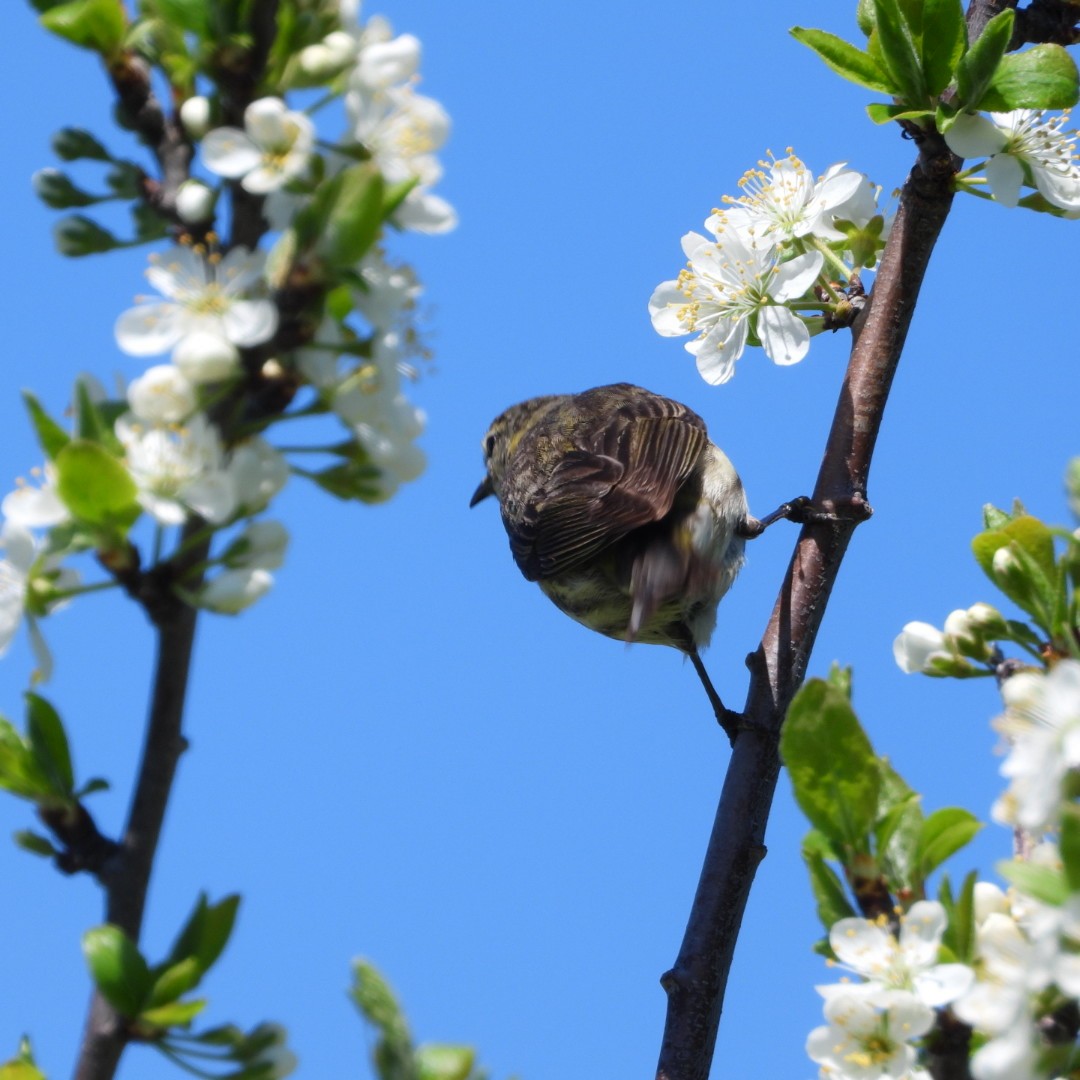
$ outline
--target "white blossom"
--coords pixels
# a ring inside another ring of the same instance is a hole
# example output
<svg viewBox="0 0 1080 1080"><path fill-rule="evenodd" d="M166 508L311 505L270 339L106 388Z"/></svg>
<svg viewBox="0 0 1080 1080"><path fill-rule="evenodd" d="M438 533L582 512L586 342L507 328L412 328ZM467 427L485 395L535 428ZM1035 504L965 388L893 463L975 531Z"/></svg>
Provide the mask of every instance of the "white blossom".
<svg viewBox="0 0 1080 1080"><path fill-rule="evenodd" d="M51 462L45 464L44 468L31 470L31 478L41 481L37 485L18 479L14 490L6 495L0 503L0 513L7 522L25 529L38 528L48 528L70 520L70 513L60 497L56 487L57 477L55 466Z"/></svg>
<svg viewBox="0 0 1080 1080"><path fill-rule="evenodd" d="M747 245L736 233L725 235L722 243L713 243L693 231L683 236L682 247L690 262L677 279L659 284L648 303L654 328L663 336L680 336L694 332L699 336L684 347L696 357L699 374L714 386L728 381L734 373L734 365L744 349L751 331L755 334L772 362L785 365L797 363L807 354L810 334L806 324L784 304L802 297L816 280L824 262L820 252L809 252L780 263L771 251Z"/></svg>
<svg viewBox="0 0 1080 1080"><path fill-rule="evenodd" d="M289 468L284 456L261 437L254 436L236 445L232 450L228 466L238 509L247 514L258 513L265 509L273 498L284 487L289 475Z"/></svg>
<svg viewBox="0 0 1080 1080"><path fill-rule="evenodd" d="M129 384L127 391L127 400L132 413L138 420L151 423L174 423L184 420L194 412L197 406L197 396L194 387L175 366L167 364L153 366Z"/></svg>
<svg viewBox="0 0 1080 1080"><path fill-rule="evenodd" d="M934 1012L912 994L902 991L892 991L874 1001L858 987L841 987L842 992L827 996L824 1008L827 1024L813 1030L807 1038L806 1050L811 1059L823 1066L820 1075L845 1080L877 1080L882 1077L898 1078L911 1076L916 1068L917 1056L911 1041L926 1033L933 1024Z"/></svg>
<svg viewBox="0 0 1080 1080"><path fill-rule="evenodd" d="M974 979L973 971L964 964L936 962L947 922L945 908L938 901L917 901L900 919L899 939L880 921L852 917L840 920L830 930L829 941L837 960L845 967L863 977L870 1000L880 1004L892 990L910 991L928 1007L941 1007L967 991Z"/></svg>
<svg viewBox="0 0 1080 1080"><path fill-rule="evenodd" d="M237 507L235 480L226 467L225 453L216 429L202 413L196 413L182 424L146 423L129 413L117 419L115 431L125 451L125 463L138 489L138 501L161 525L183 524L191 510L216 525L232 517Z"/></svg>
<svg viewBox="0 0 1080 1080"><path fill-rule="evenodd" d="M150 256L149 282L168 299L161 301L147 299L122 314L116 322L115 333L119 348L132 355L151 356L172 349L194 333L209 334L239 347L253 346L269 340L277 329L278 318L276 306L271 300L256 296L265 288L264 274L265 256L237 246L222 258L180 244L164 253Z"/></svg>
<svg viewBox="0 0 1080 1080"><path fill-rule="evenodd" d="M989 119L981 115L962 114L943 136L951 150L963 158L988 158L984 171L994 199L1011 208L1018 204L1023 184L1035 187L1050 203L1065 210L1080 211L1080 164L1076 152L1077 132L1063 129L1069 119L1068 112L1047 118L1041 110L1020 109L1005 113L990 113Z"/></svg>
<svg viewBox="0 0 1080 1080"><path fill-rule="evenodd" d="M855 211L855 197L868 191L873 195L873 189L866 177L839 164L834 165L817 181L799 158L790 152L786 158L758 163L760 167L748 171L738 183L743 193L738 198L724 197L725 208L714 211L705 226L723 243L729 230L734 230L746 246L767 248L812 234L823 233L830 239L843 239L843 235L832 227L834 217L848 218L839 210L850 205Z"/></svg>
<svg viewBox="0 0 1080 1080"><path fill-rule="evenodd" d="M995 721L995 728L1009 740L1010 750L1000 772L1011 781L1007 790L995 804L992 813L995 820L1036 833L1045 831L1055 825L1062 797L1061 786L1067 772L1080 765L1080 661L1060 660L1046 675L1032 671L1019 672L1005 681L1001 689L1007 711Z"/></svg>
<svg viewBox="0 0 1080 1080"><path fill-rule="evenodd" d="M312 121L302 112L288 110L280 98L269 97L254 101L244 111L244 130L232 127L215 128L206 135L202 143L203 161L210 171L231 179L240 179L242 188L253 194L263 195L280 188L289 181L306 173L314 146L315 130Z"/></svg>

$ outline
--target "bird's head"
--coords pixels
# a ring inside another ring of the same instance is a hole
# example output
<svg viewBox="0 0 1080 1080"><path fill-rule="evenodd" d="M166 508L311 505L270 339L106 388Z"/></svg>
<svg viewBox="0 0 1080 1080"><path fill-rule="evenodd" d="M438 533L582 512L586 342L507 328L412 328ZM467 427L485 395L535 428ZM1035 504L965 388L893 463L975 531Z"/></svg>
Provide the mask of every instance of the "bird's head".
<svg viewBox="0 0 1080 1080"><path fill-rule="evenodd" d="M486 474L470 500L470 508L491 495L501 497L503 482L513 455L524 437L565 395L551 395L533 398L510 407L493 421L484 438L482 445Z"/></svg>

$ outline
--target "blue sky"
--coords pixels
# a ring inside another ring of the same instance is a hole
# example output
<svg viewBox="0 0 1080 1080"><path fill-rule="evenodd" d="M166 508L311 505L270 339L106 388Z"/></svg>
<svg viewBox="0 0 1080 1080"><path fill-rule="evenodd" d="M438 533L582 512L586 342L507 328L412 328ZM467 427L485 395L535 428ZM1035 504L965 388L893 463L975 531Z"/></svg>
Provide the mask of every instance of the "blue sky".
<svg viewBox="0 0 1080 1080"><path fill-rule="evenodd" d="M448 237L399 237L390 249L419 271L434 358L412 396L428 411L428 473L381 508L340 504L294 479L274 506L293 537L273 593L240 619L206 617L200 625L187 725L189 738L150 896L144 949L159 957L199 893L245 895L234 940L207 985L211 1022L285 1022L306 1077L366 1076L367 1036L344 996L352 956L369 956L399 989L419 1038L474 1043L498 1080L651 1075L666 1005L658 980L677 952L729 753L691 668L673 650L613 643L568 621L516 572L494 504L466 508L481 473L479 442L492 417L518 399L627 380L680 399L698 411L739 470L758 514L812 487L846 361L847 335L816 338L805 362L785 370L748 351L728 386L707 387L680 344L652 332L645 307L653 287L682 266L679 241L765 152L793 146L815 173L845 159L890 191L901 184L915 153L896 131L866 121L863 92L836 79L785 32L792 24L821 25L820 3L760 4L742 25L697 0L669 9L560 1L528 6L471 1L372 6L424 42L423 86L454 118L441 192L459 208L461 227ZM932 263L883 426L870 482L875 517L855 534L810 669L855 665L855 701L874 742L933 808L959 803L984 816L1000 786L988 722L998 705L989 683L954 684L901 675L890 652L901 625L994 597L967 549L984 505L1020 499L1046 520L1068 522L1060 475L1076 452L1075 225L959 198ZM35 201L28 179L51 160L49 134L68 123L109 135L110 99L95 60L45 36L27 5L6 15L0 75L9 118L1 187L9 255L0 268L7 346L0 376L0 488L40 461L17 392L26 386L60 410L77 371L134 378L142 366L114 348L111 326L142 286L143 250L69 262L52 251L52 213ZM812 1077L802 1044L821 1014L813 983L832 980L810 948L818 933L798 848L804 829L783 776L731 981L713 1075ZM102 917L97 887L1 843L0 1055L28 1031L51 1078L70 1074L89 990L78 938ZM47 692L66 718L80 776L106 775L114 786L90 805L105 832L121 827L137 754L153 648L148 626L134 608L109 593L77 602L46 625L58 666ZM795 536L781 524L752 545L705 659L722 696L737 705ZM0 665L0 709L16 719L32 660L22 637ZM953 865L955 876L1008 855L1009 834L993 825ZM120 1068L124 1080L177 1076L173 1067L136 1047ZM0 835L33 824L25 805L1 799ZM852 34L848 5L828 5L826 29Z"/></svg>

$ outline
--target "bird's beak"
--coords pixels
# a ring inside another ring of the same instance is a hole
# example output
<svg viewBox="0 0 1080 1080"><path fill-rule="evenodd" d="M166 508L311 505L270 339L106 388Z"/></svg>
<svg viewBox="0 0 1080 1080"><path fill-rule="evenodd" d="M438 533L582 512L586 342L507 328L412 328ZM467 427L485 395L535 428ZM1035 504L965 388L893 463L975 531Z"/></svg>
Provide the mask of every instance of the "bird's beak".
<svg viewBox="0 0 1080 1080"><path fill-rule="evenodd" d="M469 507L472 508L484 499L494 494L494 489L490 475L485 477L475 491L470 500Z"/></svg>

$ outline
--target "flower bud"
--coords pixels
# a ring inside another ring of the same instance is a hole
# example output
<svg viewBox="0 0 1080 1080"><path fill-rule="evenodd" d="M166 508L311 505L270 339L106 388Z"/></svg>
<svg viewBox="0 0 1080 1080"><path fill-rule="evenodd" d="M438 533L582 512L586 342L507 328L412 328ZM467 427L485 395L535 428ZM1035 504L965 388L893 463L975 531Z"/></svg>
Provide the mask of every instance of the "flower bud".
<svg viewBox="0 0 1080 1080"><path fill-rule="evenodd" d="M181 105L179 111L180 120L186 134L194 141L199 141L211 128L211 109L209 100L203 96L194 96L185 100Z"/></svg>
<svg viewBox="0 0 1080 1080"><path fill-rule="evenodd" d="M236 347L220 335L205 331L197 331L184 337L175 347L172 354L172 361L188 380L196 384L218 381L234 375L239 370L239 353Z"/></svg>
<svg viewBox="0 0 1080 1080"><path fill-rule="evenodd" d="M66 127L56 132L51 141L52 147L57 156L66 161L85 159L104 161L112 160L105 148L93 135L82 129Z"/></svg>
<svg viewBox="0 0 1080 1080"><path fill-rule="evenodd" d="M1016 556L1008 546L1002 546L995 551L992 561L992 568L995 575L1001 577L1013 576L1022 569Z"/></svg>
<svg viewBox="0 0 1080 1080"><path fill-rule="evenodd" d="M1007 622L1001 612L991 605L983 602L977 602L968 609L967 614L971 624L983 639L993 640L1003 636L1008 631Z"/></svg>
<svg viewBox="0 0 1080 1080"><path fill-rule="evenodd" d="M32 177L32 186L35 193L47 206L56 209L65 209L90 205L98 201L76 187L66 174L54 168L45 168L35 172Z"/></svg>
<svg viewBox="0 0 1080 1080"><path fill-rule="evenodd" d="M928 665L933 658L940 657L948 658L950 654L944 634L936 628L924 622L915 621L907 623L895 640L893 647L894 657L899 667L906 673L928 673Z"/></svg>
<svg viewBox="0 0 1080 1080"><path fill-rule="evenodd" d="M365 85L373 89L382 89L409 79L419 69L421 42L411 34L402 34L390 41L372 43L362 50L357 67L357 79Z"/></svg>
<svg viewBox="0 0 1080 1080"><path fill-rule="evenodd" d="M257 569L232 569L224 571L204 585L197 597L198 606L223 614L236 614L250 606L267 593L273 584L273 578L267 570Z"/></svg>
<svg viewBox="0 0 1080 1080"><path fill-rule="evenodd" d="M176 197L176 211L181 220L187 224L196 225L208 222L213 218L216 199L216 193L201 181L189 179L180 184Z"/></svg>
<svg viewBox="0 0 1080 1080"><path fill-rule="evenodd" d="M81 215L72 215L62 219L54 226L53 235L55 245L60 254L70 257L78 257L112 250L118 246L118 242L112 234L88 218Z"/></svg>
<svg viewBox="0 0 1080 1080"><path fill-rule="evenodd" d="M342 31L334 31L326 36L321 42L305 47L299 54L299 66L306 76L314 80L321 81L329 79L345 70L356 59L356 43L352 36Z"/></svg>
<svg viewBox="0 0 1080 1080"><path fill-rule="evenodd" d="M224 557L225 564L233 568L241 568L271 570L281 567L289 539L287 530L280 522L269 520L251 522L230 547Z"/></svg>

